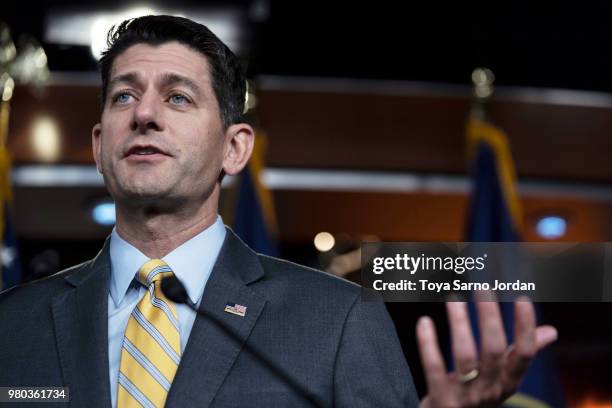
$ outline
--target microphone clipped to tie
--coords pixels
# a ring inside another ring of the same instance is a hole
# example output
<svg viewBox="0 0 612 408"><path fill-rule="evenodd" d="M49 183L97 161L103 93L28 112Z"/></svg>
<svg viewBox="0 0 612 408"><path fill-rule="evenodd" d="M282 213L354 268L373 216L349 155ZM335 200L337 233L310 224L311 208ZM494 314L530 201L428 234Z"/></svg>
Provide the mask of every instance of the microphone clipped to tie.
<svg viewBox="0 0 612 408"><path fill-rule="evenodd" d="M187 304L191 308L197 312L196 305L192 302L187 293L186 289L182 283L174 274L173 274L169 276L164 278L161 283L161 289L165 296L170 300L175 303L180 304Z"/></svg>

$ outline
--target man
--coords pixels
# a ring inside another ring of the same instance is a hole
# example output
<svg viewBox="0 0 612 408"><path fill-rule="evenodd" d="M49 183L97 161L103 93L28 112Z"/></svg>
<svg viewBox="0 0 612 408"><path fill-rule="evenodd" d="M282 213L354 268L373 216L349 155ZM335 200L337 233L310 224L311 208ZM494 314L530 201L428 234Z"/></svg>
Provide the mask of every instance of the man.
<svg viewBox="0 0 612 408"><path fill-rule="evenodd" d="M419 402L392 323L381 302L362 302L359 287L339 279L281 260L255 254L224 226L217 212L222 176L238 174L251 156L254 130L242 120L246 83L234 54L205 27L186 19L167 16L148 16L124 22L109 35L109 49L101 59L103 107L101 122L93 127L92 139L95 162L117 207L116 227L96 258L43 280L5 292L0 299L0 325L7 333L0 338L0 386L69 386L72 406L262 407L283 406L414 407ZM479 362L464 303L448 304L456 373L446 373L431 319L422 318L416 330L430 392L421 403L422 407L495 405L514 390L532 355L557 337L553 327L536 328L530 303L517 303L517 343L508 349L496 303L479 304L482 340ZM171 302L161 289L161 277L177 276L185 285L187 301L198 305L198 315L185 305Z"/></svg>

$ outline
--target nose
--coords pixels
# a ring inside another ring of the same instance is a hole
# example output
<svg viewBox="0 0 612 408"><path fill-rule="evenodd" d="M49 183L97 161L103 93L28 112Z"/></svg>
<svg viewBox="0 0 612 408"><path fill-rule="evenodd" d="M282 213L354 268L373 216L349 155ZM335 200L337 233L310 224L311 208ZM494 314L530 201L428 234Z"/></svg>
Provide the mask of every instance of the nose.
<svg viewBox="0 0 612 408"><path fill-rule="evenodd" d="M160 106L161 102L159 98L152 92L146 92L141 97L133 112L133 119L131 125L131 130L141 133L145 133L150 130L158 131L162 131L164 127L162 111Z"/></svg>

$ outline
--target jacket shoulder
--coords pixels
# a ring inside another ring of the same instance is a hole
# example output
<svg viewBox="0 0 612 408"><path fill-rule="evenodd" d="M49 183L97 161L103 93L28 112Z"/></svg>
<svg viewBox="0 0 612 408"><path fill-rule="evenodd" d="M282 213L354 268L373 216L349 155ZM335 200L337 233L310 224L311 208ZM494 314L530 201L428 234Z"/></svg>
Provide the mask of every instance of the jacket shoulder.
<svg viewBox="0 0 612 408"><path fill-rule="evenodd" d="M285 260L260 254L257 255L268 279L277 283L276 286L283 286L287 287L289 291L298 291L305 294L313 294L318 298L331 296L338 301L353 303L361 293L361 287L354 283L341 278L319 270L301 265Z"/></svg>
<svg viewBox="0 0 612 408"><path fill-rule="evenodd" d="M39 303L45 303L60 291L66 287L65 278L81 271L89 266L92 261L90 260L63 270L47 277L10 288L0 292L0 309L7 311L13 309L22 310L24 304L30 305L34 302Z"/></svg>

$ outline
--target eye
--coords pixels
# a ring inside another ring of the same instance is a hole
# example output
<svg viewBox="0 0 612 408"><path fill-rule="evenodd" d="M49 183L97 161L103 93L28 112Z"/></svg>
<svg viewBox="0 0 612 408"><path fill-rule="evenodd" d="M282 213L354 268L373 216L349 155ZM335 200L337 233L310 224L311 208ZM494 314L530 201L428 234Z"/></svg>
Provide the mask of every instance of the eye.
<svg viewBox="0 0 612 408"><path fill-rule="evenodd" d="M169 99L172 104L181 105L188 104L190 101L184 95L178 94L173 94Z"/></svg>
<svg viewBox="0 0 612 408"><path fill-rule="evenodd" d="M130 101L132 97L129 93L123 92L122 92L113 96L113 102L121 104L125 104L129 102Z"/></svg>

